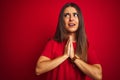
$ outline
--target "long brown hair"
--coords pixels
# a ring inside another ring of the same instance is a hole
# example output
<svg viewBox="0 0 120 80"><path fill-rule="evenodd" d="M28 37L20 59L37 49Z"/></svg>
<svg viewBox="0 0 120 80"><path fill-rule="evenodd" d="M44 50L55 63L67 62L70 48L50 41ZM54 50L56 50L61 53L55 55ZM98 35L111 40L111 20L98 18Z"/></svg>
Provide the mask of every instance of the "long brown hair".
<svg viewBox="0 0 120 80"><path fill-rule="evenodd" d="M63 18L64 14L64 10L68 7L73 7L77 10L78 14L79 23L78 30L76 32L76 45L77 43L76 48L76 53L79 57L80 56L81 59L85 61L87 61L87 47L88 49L87 39L84 26L83 18L82 13L79 7L74 3L66 3L61 10L58 20L58 22L56 32L54 36L54 40L59 41L57 42L62 42L66 39L65 36L66 31L65 33L64 22Z"/></svg>

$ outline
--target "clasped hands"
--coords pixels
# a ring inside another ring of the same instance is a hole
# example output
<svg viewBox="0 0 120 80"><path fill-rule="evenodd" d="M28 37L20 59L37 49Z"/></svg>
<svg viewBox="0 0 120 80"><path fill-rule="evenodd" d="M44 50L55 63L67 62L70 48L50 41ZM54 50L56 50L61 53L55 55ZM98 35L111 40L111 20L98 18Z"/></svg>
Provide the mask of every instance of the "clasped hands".
<svg viewBox="0 0 120 80"><path fill-rule="evenodd" d="M70 35L64 49L64 55L66 55L72 59L73 58L75 54L74 53L74 48L72 42L71 36Z"/></svg>

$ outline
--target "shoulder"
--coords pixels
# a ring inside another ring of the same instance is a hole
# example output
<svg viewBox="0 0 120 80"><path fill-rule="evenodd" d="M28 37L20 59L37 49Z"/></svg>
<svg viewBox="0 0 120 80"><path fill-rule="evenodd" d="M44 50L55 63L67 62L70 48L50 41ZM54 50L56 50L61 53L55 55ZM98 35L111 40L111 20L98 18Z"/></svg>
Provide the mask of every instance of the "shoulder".
<svg viewBox="0 0 120 80"><path fill-rule="evenodd" d="M57 44L58 42L52 38L49 38L48 41L49 44Z"/></svg>
<svg viewBox="0 0 120 80"><path fill-rule="evenodd" d="M48 45L52 47L56 46L60 43L52 38L49 38L47 42L47 46Z"/></svg>
<svg viewBox="0 0 120 80"><path fill-rule="evenodd" d="M100 63L95 49L93 45L89 45L87 57L88 59L88 63L93 64L99 64Z"/></svg>

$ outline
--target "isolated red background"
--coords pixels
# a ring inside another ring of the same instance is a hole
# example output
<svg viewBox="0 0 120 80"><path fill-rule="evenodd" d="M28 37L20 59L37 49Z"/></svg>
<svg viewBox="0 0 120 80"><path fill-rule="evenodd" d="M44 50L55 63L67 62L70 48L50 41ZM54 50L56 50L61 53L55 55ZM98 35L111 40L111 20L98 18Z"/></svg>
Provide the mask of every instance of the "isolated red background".
<svg viewBox="0 0 120 80"><path fill-rule="evenodd" d="M90 45L94 46L94 48L102 65L103 69L103 80L120 80L120 75L119 77L120 71L120 64L119 60L120 52L120 35L119 37L120 31L119 33L120 27L120 4L119 0L42 0L44 1L38 0L39 1L33 0L4 0L0 2L1 6L0 11L0 20L1 18L0 25L0 55L0 80L42 80L41 76L36 76L34 70L35 70L36 62L44 47L48 39L53 36L56 29L57 22L59 13L61 8L66 2L71 1L76 3L81 7L84 18L84 20L86 31L90 44Z"/></svg>

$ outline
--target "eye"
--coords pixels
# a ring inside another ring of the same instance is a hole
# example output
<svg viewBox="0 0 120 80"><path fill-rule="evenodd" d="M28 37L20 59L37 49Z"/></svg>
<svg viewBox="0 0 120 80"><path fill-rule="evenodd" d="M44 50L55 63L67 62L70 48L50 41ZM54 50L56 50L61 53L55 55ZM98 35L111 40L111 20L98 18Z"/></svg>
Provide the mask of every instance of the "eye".
<svg viewBox="0 0 120 80"><path fill-rule="evenodd" d="M74 17L78 17L78 13L73 13Z"/></svg>
<svg viewBox="0 0 120 80"><path fill-rule="evenodd" d="M64 16L65 17L70 17L70 14L69 13L65 13Z"/></svg>

